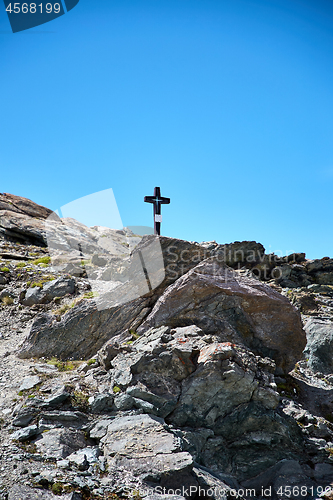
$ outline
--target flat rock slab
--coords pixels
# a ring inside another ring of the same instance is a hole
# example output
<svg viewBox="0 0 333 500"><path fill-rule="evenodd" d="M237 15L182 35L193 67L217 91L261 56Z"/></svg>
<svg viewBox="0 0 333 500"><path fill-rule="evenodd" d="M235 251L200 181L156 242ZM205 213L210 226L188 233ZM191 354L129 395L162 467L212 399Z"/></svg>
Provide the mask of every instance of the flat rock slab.
<svg viewBox="0 0 333 500"><path fill-rule="evenodd" d="M163 453L173 453L181 450L179 439L172 434L166 431L163 426L164 421L158 417L145 414L142 415L128 416L116 419L111 422L108 427L106 436L100 440L104 443L105 454L108 456L120 456L132 459L137 459Z"/></svg>
<svg viewBox="0 0 333 500"><path fill-rule="evenodd" d="M38 377L40 376L33 376L23 379L23 380L19 388L19 392L31 389L37 385L41 382L41 379Z"/></svg>
<svg viewBox="0 0 333 500"><path fill-rule="evenodd" d="M189 452L178 452L180 453L164 454L160 454L143 458L136 459L120 458L109 461L110 465L119 467L123 467L127 470L130 470L134 475L138 475L143 479L149 481L158 482L164 477L170 477L187 473L192 469L193 463L193 459Z"/></svg>
<svg viewBox="0 0 333 500"><path fill-rule="evenodd" d="M188 475L193 463L193 458L188 452L181 452L181 440L171 433L166 431L163 425L164 421L160 418L145 414L143 415L129 416L116 419L109 425L106 436L101 439L104 447L104 452L110 467L123 467L143 479L158 482L165 476L184 475Z"/></svg>

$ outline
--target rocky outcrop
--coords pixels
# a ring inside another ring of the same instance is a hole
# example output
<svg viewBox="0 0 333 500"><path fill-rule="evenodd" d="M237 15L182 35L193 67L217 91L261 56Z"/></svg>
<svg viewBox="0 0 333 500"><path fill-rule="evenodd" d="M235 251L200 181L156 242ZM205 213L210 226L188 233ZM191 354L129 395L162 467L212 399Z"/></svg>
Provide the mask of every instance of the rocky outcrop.
<svg viewBox="0 0 333 500"><path fill-rule="evenodd" d="M216 334L221 341L227 341L245 345L258 354L273 358L280 369L286 373L291 370L300 358L306 343L305 333L302 328L300 316L287 299L257 280L246 277L239 276L213 258L200 264L169 287L157 302L152 311L138 331L143 331L152 326L156 327L161 325L178 326L195 324L207 332Z"/></svg>
<svg viewBox="0 0 333 500"><path fill-rule="evenodd" d="M196 326L171 329L166 327L149 330L131 345L124 344L119 353L109 360L111 381L114 386L121 387L128 405L127 409L136 408L146 413L162 417L175 429L185 429L176 435L185 439L182 450L190 450L197 461L219 473L227 472L241 479L255 475L264 467L268 467L281 458L299 456L302 452L302 439L295 423L275 410L280 402L272 373L275 367L271 360L253 356L249 351L235 344L214 342L215 336L206 334ZM101 362L106 353L102 349ZM114 435L109 439L114 442ZM248 460L249 453L252 458Z"/></svg>
<svg viewBox="0 0 333 500"><path fill-rule="evenodd" d="M135 492L148 500L182 500L204 496L218 500L247 497L278 499L278 488L315 488L328 486L333 480L333 440L332 411L333 375L330 360L330 323L333 319L333 291L330 283L331 259L305 260L305 254L295 254L284 258L265 254L263 246L255 242L237 242L223 246L213 242L198 244L170 238L152 236L141 238L124 229L88 228L76 221L55 218L52 222L58 247L52 248L52 262L41 246L13 243L0 239L0 256L3 260L0 270L0 410L2 415L0 433L0 500L23 498L48 499L55 496L70 500L127 497ZM38 217L12 210L11 217L31 217L25 223L45 221L45 213ZM300 321L300 312L306 325L308 340L305 359L301 359L305 338ZM24 339L19 360L16 356L17 347ZM246 488L255 488L255 493L246 493ZM176 490L175 495L168 494L168 488Z"/></svg>
<svg viewBox="0 0 333 500"><path fill-rule="evenodd" d="M42 206L37 204L29 199L21 197L6 193L0 193L0 211L12 212L34 218L43 219L47 219L52 212L51 210Z"/></svg>
<svg viewBox="0 0 333 500"><path fill-rule="evenodd" d="M6 238L10 240L19 241L28 244L34 244L46 246L45 220L52 212L52 211L31 201L31 200L6 193L0 194L0 233Z"/></svg>
<svg viewBox="0 0 333 500"><path fill-rule="evenodd" d="M128 269L123 271L125 283L118 283L110 287L111 291L104 293L95 301L80 303L61 318L57 318L49 314L38 317L32 326L30 333L19 352L19 357L44 356L56 356L63 359L71 357L82 358L90 358L109 339L127 329L136 329L151 310L152 306L168 285L173 282L194 266L205 257L205 249L196 244L170 238L158 238L151 236L144 237L141 243L135 249ZM24 299L26 305L34 303L43 303L47 301L48 293L55 285L45 285L41 291L32 289L27 292ZM142 258L145 268L141 263Z"/></svg>

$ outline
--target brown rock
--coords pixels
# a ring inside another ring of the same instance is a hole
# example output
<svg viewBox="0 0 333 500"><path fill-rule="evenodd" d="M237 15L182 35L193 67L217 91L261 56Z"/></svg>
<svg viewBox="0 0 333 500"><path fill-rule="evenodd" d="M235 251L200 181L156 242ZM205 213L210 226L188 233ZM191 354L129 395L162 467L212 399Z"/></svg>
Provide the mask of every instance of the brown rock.
<svg viewBox="0 0 333 500"><path fill-rule="evenodd" d="M46 219L52 212L51 210L35 203L29 199L21 197L6 193L0 193L0 211L5 211L18 213L30 217L42 219Z"/></svg>
<svg viewBox="0 0 333 500"><path fill-rule="evenodd" d="M22 242L28 244L35 244L45 246L47 244L45 231L44 220L53 212L47 208L37 204L28 199L3 192L0 196L0 232L8 239Z"/></svg>

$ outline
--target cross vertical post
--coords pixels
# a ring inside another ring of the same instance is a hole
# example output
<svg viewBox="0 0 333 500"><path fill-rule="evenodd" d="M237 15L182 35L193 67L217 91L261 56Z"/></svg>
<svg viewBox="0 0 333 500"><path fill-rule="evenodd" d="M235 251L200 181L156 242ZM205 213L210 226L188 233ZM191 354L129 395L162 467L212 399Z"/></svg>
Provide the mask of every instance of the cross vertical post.
<svg viewBox="0 0 333 500"><path fill-rule="evenodd" d="M154 196L145 196L144 198L144 202L152 203L153 205L154 223L154 234L156 235L160 235L160 228L162 220L161 209L161 205L164 204L169 204L170 202L170 198L162 197L161 198L160 187L155 187L154 190Z"/></svg>

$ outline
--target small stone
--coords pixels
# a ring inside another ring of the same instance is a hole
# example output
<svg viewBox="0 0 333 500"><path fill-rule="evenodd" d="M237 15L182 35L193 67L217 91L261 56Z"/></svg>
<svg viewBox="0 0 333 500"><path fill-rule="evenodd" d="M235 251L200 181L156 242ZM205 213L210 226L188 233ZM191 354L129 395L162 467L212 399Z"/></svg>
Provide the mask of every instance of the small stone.
<svg viewBox="0 0 333 500"><path fill-rule="evenodd" d="M3 285L7 283L7 280L4 275L1 274L0 277L0 284Z"/></svg>
<svg viewBox="0 0 333 500"><path fill-rule="evenodd" d="M120 394L115 397L114 401L114 405L117 410L121 410L123 411L128 410L132 408L134 404L134 398L131 396L127 394Z"/></svg>
<svg viewBox="0 0 333 500"><path fill-rule="evenodd" d="M73 483L72 484L81 488L84 488L86 485L84 481L78 476L75 476L73 480Z"/></svg>
<svg viewBox="0 0 333 500"><path fill-rule="evenodd" d="M67 459L70 463L74 463L78 468L79 470L83 471L88 469L89 465L89 463L86 456L82 451L78 451L68 456Z"/></svg>

